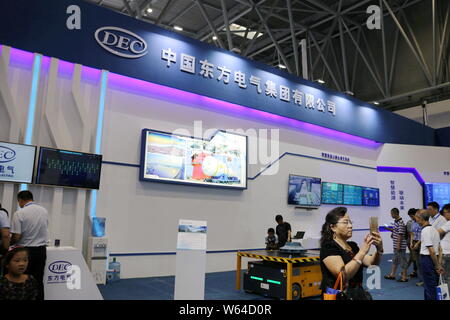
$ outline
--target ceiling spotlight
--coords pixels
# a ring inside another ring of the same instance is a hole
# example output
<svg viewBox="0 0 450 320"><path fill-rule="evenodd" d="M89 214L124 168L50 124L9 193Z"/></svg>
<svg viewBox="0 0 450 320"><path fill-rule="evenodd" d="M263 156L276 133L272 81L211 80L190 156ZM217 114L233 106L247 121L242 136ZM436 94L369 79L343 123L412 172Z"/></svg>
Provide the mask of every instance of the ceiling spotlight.
<svg viewBox="0 0 450 320"><path fill-rule="evenodd" d="M212 38L214 41L218 39L217 36L213 36Z"/></svg>
<svg viewBox="0 0 450 320"><path fill-rule="evenodd" d="M378 101L374 101L373 104L378 106L380 103Z"/></svg>
<svg viewBox="0 0 450 320"><path fill-rule="evenodd" d="M174 29L178 31L183 31L183 28L179 26L177 26L175 24Z"/></svg>
<svg viewBox="0 0 450 320"><path fill-rule="evenodd" d="M354 96L354 93L350 91L345 91L344 93L348 95Z"/></svg>
<svg viewBox="0 0 450 320"><path fill-rule="evenodd" d="M281 69L286 69L286 66L282 64L280 64L277 66Z"/></svg>
<svg viewBox="0 0 450 320"><path fill-rule="evenodd" d="M321 79L318 79L317 82L321 84L325 84L325 81Z"/></svg>
<svg viewBox="0 0 450 320"><path fill-rule="evenodd" d="M146 11L149 15L150 14L153 12L153 9L149 7L149 8L146 9Z"/></svg>

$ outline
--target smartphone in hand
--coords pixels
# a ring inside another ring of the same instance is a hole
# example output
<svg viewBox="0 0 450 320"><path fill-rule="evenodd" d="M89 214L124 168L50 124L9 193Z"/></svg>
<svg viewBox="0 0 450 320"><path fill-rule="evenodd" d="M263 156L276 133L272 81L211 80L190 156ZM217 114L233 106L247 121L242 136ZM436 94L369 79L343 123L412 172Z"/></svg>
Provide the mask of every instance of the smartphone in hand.
<svg viewBox="0 0 450 320"><path fill-rule="evenodd" d="M379 230L378 221L378 217L370 217L369 222L370 228L370 232L371 234L375 232L376 234Z"/></svg>

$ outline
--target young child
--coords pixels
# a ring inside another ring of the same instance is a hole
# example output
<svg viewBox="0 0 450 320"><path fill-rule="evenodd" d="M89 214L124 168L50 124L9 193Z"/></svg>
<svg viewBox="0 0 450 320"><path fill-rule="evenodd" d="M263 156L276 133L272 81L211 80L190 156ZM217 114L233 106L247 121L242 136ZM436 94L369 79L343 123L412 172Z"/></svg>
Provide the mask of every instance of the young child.
<svg viewBox="0 0 450 320"><path fill-rule="evenodd" d="M17 248L10 249L3 259L5 270L5 276L0 281L0 300L36 300L38 292L38 285L35 279L30 275L24 274L28 265L28 250L23 247L15 247Z"/></svg>
<svg viewBox="0 0 450 320"><path fill-rule="evenodd" d="M275 236L275 232L273 228L269 228L267 232L268 234L268 235L265 239L266 246L266 250L277 250L278 248L278 238L276 234Z"/></svg>

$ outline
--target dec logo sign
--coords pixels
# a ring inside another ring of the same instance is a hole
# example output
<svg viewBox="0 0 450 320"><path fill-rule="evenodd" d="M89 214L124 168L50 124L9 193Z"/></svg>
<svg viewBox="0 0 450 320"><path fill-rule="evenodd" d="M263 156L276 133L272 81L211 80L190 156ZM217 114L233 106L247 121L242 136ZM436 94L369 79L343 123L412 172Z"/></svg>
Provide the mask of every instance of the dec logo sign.
<svg viewBox="0 0 450 320"><path fill-rule="evenodd" d="M55 261L48 266L49 271L56 274L62 274L67 273L72 265L70 262L64 261Z"/></svg>
<svg viewBox="0 0 450 320"><path fill-rule="evenodd" d="M0 163L6 163L12 161L16 158L16 153L14 150L4 146L0 146Z"/></svg>
<svg viewBox="0 0 450 320"><path fill-rule="evenodd" d="M147 44L145 40L139 36L132 32L118 27L107 26L97 29L95 33L95 38L97 42L102 48L111 53L124 58L131 58L129 59L139 58L147 54Z"/></svg>

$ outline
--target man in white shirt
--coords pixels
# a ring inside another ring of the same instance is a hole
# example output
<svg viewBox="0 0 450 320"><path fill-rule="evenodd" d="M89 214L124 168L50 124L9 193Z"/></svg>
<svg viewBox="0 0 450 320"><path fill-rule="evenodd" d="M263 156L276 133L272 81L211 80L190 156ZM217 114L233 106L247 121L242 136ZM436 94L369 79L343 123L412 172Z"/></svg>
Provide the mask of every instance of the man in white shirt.
<svg viewBox="0 0 450 320"><path fill-rule="evenodd" d="M48 238L48 213L46 209L39 205L33 202L33 194L29 191L20 191L17 197L20 208L13 216L11 232L11 243L17 245L25 247L29 250L29 262L28 267L25 273L31 275L37 280L39 288L37 300L44 300L43 280L46 261L46 245Z"/></svg>
<svg viewBox="0 0 450 320"><path fill-rule="evenodd" d="M444 272L445 278L447 283L450 284L450 203L443 206L442 213L446 220L446 223L438 229L438 233L440 234L441 240L442 255L440 255L442 267L444 268Z"/></svg>
<svg viewBox="0 0 450 320"><path fill-rule="evenodd" d="M424 285L424 294L425 300L437 300L436 287L438 284L439 278L439 274L444 272L438 260L437 256L439 249L440 238L437 230L431 226L429 222L431 214L426 210L419 210L416 214L416 222L422 227L421 236L421 247L420 252L422 273Z"/></svg>
<svg viewBox="0 0 450 320"><path fill-rule="evenodd" d="M8 212L6 209L2 208L1 203L0 206L0 238L1 236L0 242L1 246L0 247L0 256L7 252L9 247L10 241L10 222Z"/></svg>
<svg viewBox="0 0 450 320"><path fill-rule="evenodd" d="M429 202L427 206L427 210L428 210L431 216L429 221L430 223L436 230L440 228L446 223L446 220L439 212L440 205L436 202Z"/></svg>

